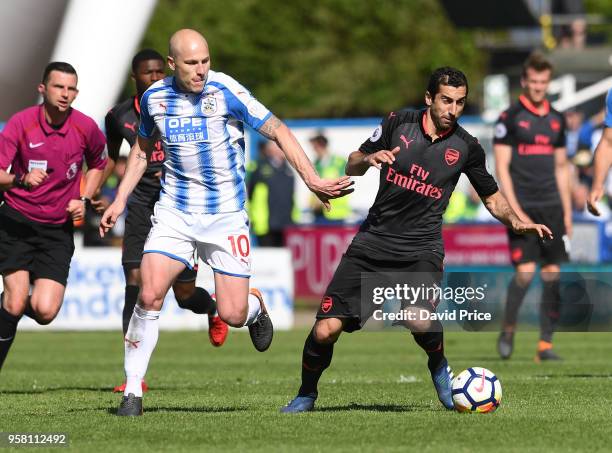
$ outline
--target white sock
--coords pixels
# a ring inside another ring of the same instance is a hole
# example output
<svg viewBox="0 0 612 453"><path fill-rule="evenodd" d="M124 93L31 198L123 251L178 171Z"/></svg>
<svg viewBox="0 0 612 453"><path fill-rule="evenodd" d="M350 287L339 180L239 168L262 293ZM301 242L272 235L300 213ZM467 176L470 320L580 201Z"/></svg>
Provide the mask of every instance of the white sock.
<svg viewBox="0 0 612 453"><path fill-rule="evenodd" d="M149 361L158 339L159 330L158 319L161 311L147 311L136 305L133 312L125 339L125 358L124 367L127 380L124 395L131 393L138 397L142 397L142 389L141 382L145 376Z"/></svg>
<svg viewBox="0 0 612 453"><path fill-rule="evenodd" d="M252 294L249 294L247 299L248 303L248 311L247 318L244 325L248 326L253 323L261 311L261 306L260 302L258 298Z"/></svg>

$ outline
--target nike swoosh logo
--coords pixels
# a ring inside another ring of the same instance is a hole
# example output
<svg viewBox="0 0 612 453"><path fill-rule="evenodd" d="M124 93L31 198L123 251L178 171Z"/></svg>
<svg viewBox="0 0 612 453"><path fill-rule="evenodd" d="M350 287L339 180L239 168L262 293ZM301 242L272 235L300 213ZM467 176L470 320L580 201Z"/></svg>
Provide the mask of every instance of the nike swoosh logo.
<svg viewBox="0 0 612 453"><path fill-rule="evenodd" d="M32 148L37 148L43 145L45 143L43 142L37 143L35 144L31 142L29 142L29 147Z"/></svg>
<svg viewBox="0 0 612 453"><path fill-rule="evenodd" d="M15 337L13 336L12 336L8 338L0 338L0 342L5 342L10 341Z"/></svg>

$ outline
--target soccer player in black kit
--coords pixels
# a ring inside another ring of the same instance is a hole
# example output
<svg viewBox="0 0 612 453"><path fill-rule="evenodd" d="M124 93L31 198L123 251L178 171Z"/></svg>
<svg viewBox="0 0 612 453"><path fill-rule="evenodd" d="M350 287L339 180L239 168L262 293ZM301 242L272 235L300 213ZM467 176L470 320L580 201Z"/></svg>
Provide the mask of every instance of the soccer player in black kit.
<svg viewBox="0 0 612 453"><path fill-rule="evenodd" d="M516 271L509 285L503 325L498 341L498 352L503 359L509 359L513 351L513 343L519 309L535 273L537 263L541 264L542 296L540 307L540 337L535 358L536 362L561 359L552 349L552 339L554 328L560 312L560 298L559 281L560 263L567 261L566 242L571 234L572 222L569 169L565 145L565 129L563 115L552 108L545 97L552 73L552 66L541 54L535 53L528 58L524 64L521 82L523 92L518 101L502 114L495 128L494 146L497 176L503 193L514 211L525 221L547 223L555 236L552 241L540 242L537 238L518 235L508 229L511 259Z"/></svg>
<svg viewBox="0 0 612 453"><path fill-rule="evenodd" d="M302 382L297 396L281 412L292 413L312 410L318 394L317 385L322 373L331 363L333 347L342 331L350 332L360 329L375 309L372 301L361 301L361 273L397 272L431 276L430 283L440 283L444 255L441 232L442 217L461 172L465 173L492 215L519 233L536 233L541 237L551 235L546 226L522 222L509 206L485 166L485 152L477 141L456 123L466 104L468 88L466 76L456 68L444 67L432 72L425 96L427 108L421 111L404 110L388 114L369 139L362 144L359 150L350 154L346 167L347 175L362 175L372 166L380 170L379 190L369 213L342 259L323 297L315 324L304 345L302 361ZM447 409L452 409L451 372L444 354L442 325L436 320L422 318L403 322L411 331L416 342L428 355L428 366L439 399ZM421 310L435 311L436 301L423 300L406 310L416 313Z"/></svg>
<svg viewBox="0 0 612 453"><path fill-rule="evenodd" d="M122 264L126 281L122 329L125 336L137 300L141 283L140 268L144 244L150 229L154 204L158 200L161 187L160 178L165 155L160 139L155 144L156 149L151 155L146 172L134 190L129 200L123 243ZM132 59L132 76L135 81L137 94L118 104L109 111L105 118L105 125L107 137L109 156L112 162L116 162L122 141L126 140L131 147L135 143L140 119L139 99L149 86L165 77L164 59L156 50L144 49L137 53ZM216 314L216 303L209 293L202 288L195 286L197 270L184 269L172 287L179 306L199 314L209 314L209 340L215 346L221 346L225 340L228 332L228 326ZM123 392L125 384L114 388L114 392ZM106 168L106 175L110 174L112 166ZM143 390L147 386L143 383Z"/></svg>

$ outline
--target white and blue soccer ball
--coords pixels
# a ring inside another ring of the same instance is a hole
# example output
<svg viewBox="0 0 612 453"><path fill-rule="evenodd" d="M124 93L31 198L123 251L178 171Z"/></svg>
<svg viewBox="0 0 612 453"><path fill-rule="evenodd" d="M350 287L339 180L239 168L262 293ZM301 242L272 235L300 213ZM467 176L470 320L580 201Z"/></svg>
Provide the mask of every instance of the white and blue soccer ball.
<svg viewBox="0 0 612 453"><path fill-rule="evenodd" d="M452 395L454 404L456 409L461 412L476 412L485 413L495 411L500 404L502 396L502 390L500 381L495 374L486 368L478 367L472 367L460 372L452 382Z"/></svg>

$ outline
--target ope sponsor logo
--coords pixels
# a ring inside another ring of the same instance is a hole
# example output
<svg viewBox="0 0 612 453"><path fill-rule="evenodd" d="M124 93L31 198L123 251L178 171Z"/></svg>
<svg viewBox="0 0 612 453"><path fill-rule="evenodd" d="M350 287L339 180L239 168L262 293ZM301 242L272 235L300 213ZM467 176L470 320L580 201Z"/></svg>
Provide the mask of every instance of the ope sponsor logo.
<svg viewBox="0 0 612 453"><path fill-rule="evenodd" d="M206 129L206 125L204 119L200 117L182 117L178 118L165 118L166 135L170 143L182 143L202 141L207 138Z"/></svg>

